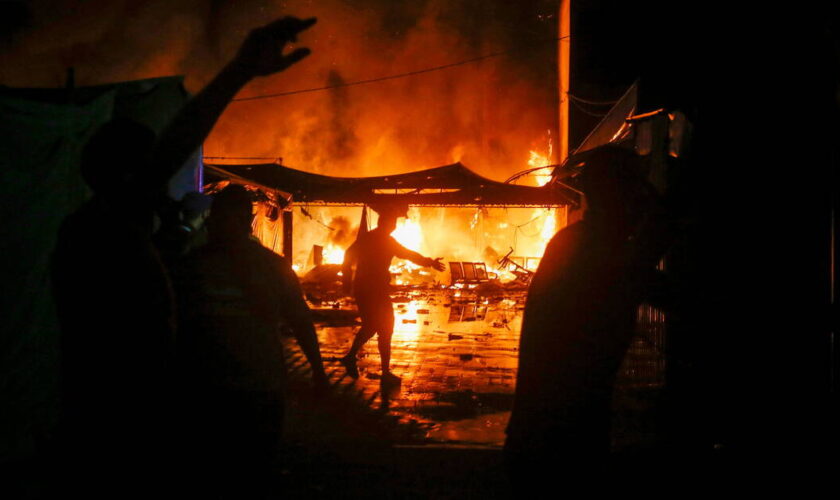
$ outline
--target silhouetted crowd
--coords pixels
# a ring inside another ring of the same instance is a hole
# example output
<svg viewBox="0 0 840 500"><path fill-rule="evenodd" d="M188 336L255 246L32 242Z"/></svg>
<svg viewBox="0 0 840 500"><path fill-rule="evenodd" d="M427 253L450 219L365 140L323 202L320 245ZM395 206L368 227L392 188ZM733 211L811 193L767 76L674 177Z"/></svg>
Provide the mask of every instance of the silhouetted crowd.
<svg viewBox="0 0 840 500"><path fill-rule="evenodd" d="M280 72L309 54L303 47L284 55L283 47L316 21L285 17L251 33L231 62L181 110L159 137L142 125L118 118L100 127L83 151L82 174L95 195L62 223L53 261L53 287L61 329L63 416L60 424L62 493L101 498L147 498L189 492L189 496L257 497L266 493L282 427L284 409L282 344L278 332L282 322L293 330L309 360L316 385L326 383L315 332L298 283L289 263L250 238L253 205L245 188L229 186L212 200L196 192L175 203L166 199L165 188L170 177L200 145L231 98L252 78Z"/></svg>
<svg viewBox="0 0 840 500"><path fill-rule="evenodd" d="M268 250L251 236L252 202L248 189L233 185L212 196L192 192L177 202L165 198L166 181L200 145L231 98L252 78L280 72L309 54L306 48L283 54L283 47L316 21L284 18L251 33L236 56L177 116L160 136L126 119L110 121L97 132L84 149L82 173L95 195L63 223L54 256L53 283L62 331L62 468L66 473L63 491L91 497L142 498L187 492L190 497L250 498L268 494L276 467L284 415L284 370L280 329L292 330L312 367L313 383L320 388L328 386L312 321L297 278L286 259ZM631 342L636 309L655 287L658 263L676 234L677 223L666 194L651 186L635 153L617 148L605 148L580 175L588 206L583 220L562 230L552 239L532 282L524 316L516 392L505 451L513 483L534 485L554 479L558 470L570 474L595 468L609 455L610 399L618 367ZM377 334L384 383L399 383L388 367L394 316L388 289L390 261L397 256L440 270L442 263L403 248L389 235L405 208L383 206L378 228L362 235L348 251L344 274L348 292L356 297L363 325L342 363L351 376L358 376L355 357L365 342Z"/></svg>

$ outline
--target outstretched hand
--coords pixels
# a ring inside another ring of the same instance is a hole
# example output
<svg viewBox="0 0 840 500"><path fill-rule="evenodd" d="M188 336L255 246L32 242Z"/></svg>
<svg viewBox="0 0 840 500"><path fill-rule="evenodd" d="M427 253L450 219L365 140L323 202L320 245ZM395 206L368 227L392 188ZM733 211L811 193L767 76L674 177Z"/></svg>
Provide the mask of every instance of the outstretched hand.
<svg viewBox="0 0 840 500"><path fill-rule="evenodd" d="M252 76L264 76L283 71L310 54L309 48L299 48L287 54L283 54L283 50L286 44L297 40L297 35L316 23L317 18L300 19L293 17L284 17L251 32L241 46L235 60L240 66Z"/></svg>
<svg viewBox="0 0 840 500"><path fill-rule="evenodd" d="M432 261L431 267L438 271L444 271L445 269L445 265L441 262L443 258L437 258Z"/></svg>

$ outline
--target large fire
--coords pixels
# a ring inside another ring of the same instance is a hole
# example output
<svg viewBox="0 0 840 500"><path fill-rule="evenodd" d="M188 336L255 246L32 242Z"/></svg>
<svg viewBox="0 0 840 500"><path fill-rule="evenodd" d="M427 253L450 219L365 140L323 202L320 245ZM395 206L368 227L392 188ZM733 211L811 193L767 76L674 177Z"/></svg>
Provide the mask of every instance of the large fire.
<svg viewBox="0 0 840 500"><path fill-rule="evenodd" d="M408 217L398 220L397 227L391 234L400 244L409 249L420 252L422 248L423 238L423 231L417 219L418 210L414 209L410 212Z"/></svg>
<svg viewBox="0 0 840 500"><path fill-rule="evenodd" d="M512 280L517 277L498 263L511 250L513 258L526 269L534 270L538 264L546 245L558 228L556 209L546 207L540 208L411 207L405 218L399 219L392 235L401 245L431 258L442 257L445 262L480 262L485 264L489 273L497 275L503 282ZM309 207L294 210L294 253L292 259L296 272L302 275L310 271L314 265L314 246L320 246L321 262L325 264L342 264L347 247L355 240L362 211L359 207ZM449 283L448 271L439 273L426 269L407 261L396 260L390 269L398 286L419 281ZM265 220L267 230L255 231L263 243L279 251L276 234L277 225L266 219L257 217ZM549 164L548 157L531 150L528 160L521 163L522 169L541 167ZM529 176L531 184L544 184L542 170ZM372 218L371 227L375 227L377 215L369 210L367 215Z"/></svg>
<svg viewBox="0 0 840 500"><path fill-rule="evenodd" d="M339 247L333 244L328 244L323 250L322 256L324 264L342 264L344 260L345 249Z"/></svg>
<svg viewBox="0 0 840 500"><path fill-rule="evenodd" d="M556 44L544 42L557 36L556 18L543 15L540 5L496 0L475 3L440 0L388 4L388 8L358 8L346 2L328 0L320 3L290 2L320 20L299 42L312 49L312 55L282 75L253 81L238 97L250 97L307 89L326 88L277 98L236 102L229 106L204 145L207 156L281 157L284 165L314 173L337 176L370 176L394 174L440 166L459 161L480 175L502 182L518 171L550 165L557 122ZM524 262L537 262L556 227L554 211L541 208L414 207L392 234L401 244L428 257L442 257L445 262L479 262L500 273L499 260L510 252ZM301 275L314 268L315 245L320 246L321 263L339 264L355 238L361 218L360 207L294 207L294 254L288 257ZM431 278L448 283L448 272L438 273L395 261L395 270L419 278L424 271ZM528 185L542 185L549 180L549 167L528 176ZM259 239L277 251L280 245L275 230L259 233ZM399 73L413 76L360 85L354 83ZM510 20L516 18L523 27L511 38ZM449 65L447 70L417 73L420 69ZM451 64L471 60L469 64Z"/></svg>

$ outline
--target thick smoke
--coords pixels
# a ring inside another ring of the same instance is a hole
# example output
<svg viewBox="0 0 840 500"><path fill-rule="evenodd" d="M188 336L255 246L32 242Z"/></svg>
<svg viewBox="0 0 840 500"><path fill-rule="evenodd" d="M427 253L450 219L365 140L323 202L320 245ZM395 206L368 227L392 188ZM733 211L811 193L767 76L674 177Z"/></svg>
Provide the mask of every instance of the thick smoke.
<svg viewBox="0 0 840 500"><path fill-rule="evenodd" d="M177 74L185 75L187 89L196 93L232 57L249 30L282 15L317 16L319 22L301 37L298 45L311 47L311 56L282 74L253 81L238 96L245 97L342 84L425 69L496 53L504 55L405 78L270 99L231 102L205 144L206 156L283 158L283 163L302 170L340 176L381 175L433 167L459 161L481 174L500 181L527 167L531 149L547 154L549 133L555 138L558 105L556 64L557 0L514 2L506 0L242 0L231 2L220 0L114 0L104 1L36 0L17 3L15 13L0 23L0 85L46 87L63 86L67 67L75 67L76 85L89 85ZM417 212L424 231L423 253L459 260L493 260L514 245L519 255L540 255L543 250L529 240L540 227L513 228L533 219L533 209L494 211L475 220L475 209L428 209ZM334 243L344 247L355 234L360 208L309 208L309 217L295 210L295 262L304 263L313 244ZM282 247L275 221L263 228L262 242L278 251ZM329 231L332 225L341 225L341 231Z"/></svg>
<svg viewBox="0 0 840 500"><path fill-rule="evenodd" d="M545 41L555 38L557 1L509 2L505 0L373 0L279 1L163 0L59 1L37 0L20 3L15 18L2 27L0 83L12 86L61 86L67 67L75 67L78 86L175 74L185 74L187 87L196 92L231 57L248 30L280 15L317 16L320 21L299 40L314 51L310 57L285 73L251 82L240 97L338 84L423 69L498 52L505 55L413 77L314 93L231 104L205 145L207 155L282 157L287 165L305 170L338 175L365 175L400 172L460 161L483 174L500 180L527 166L528 149L546 149L547 131L556 127L556 62L554 44Z"/></svg>
<svg viewBox="0 0 840 500"><path fill-rule="evenodd" d="M344 216L337 216L330 219L329 227L332 228L332 232L329 237L329 242L342 248L348 247L355 239L358 228L352 223L348 217Z"/></svg>

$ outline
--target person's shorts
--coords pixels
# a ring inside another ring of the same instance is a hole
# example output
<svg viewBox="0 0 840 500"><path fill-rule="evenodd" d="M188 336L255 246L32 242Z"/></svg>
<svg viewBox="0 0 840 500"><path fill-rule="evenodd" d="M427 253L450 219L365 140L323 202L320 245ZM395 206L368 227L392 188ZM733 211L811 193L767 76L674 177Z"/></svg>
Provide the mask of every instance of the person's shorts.
<svg viewBox="0 0 840 500"><path fill-rule="evenodd" d="M359 311L363 326L369 328L379 331L384 328L393 329L394 319L393 307L390 297L387 293L365 293L363 294L357 294L355 298Z"/></svg>

